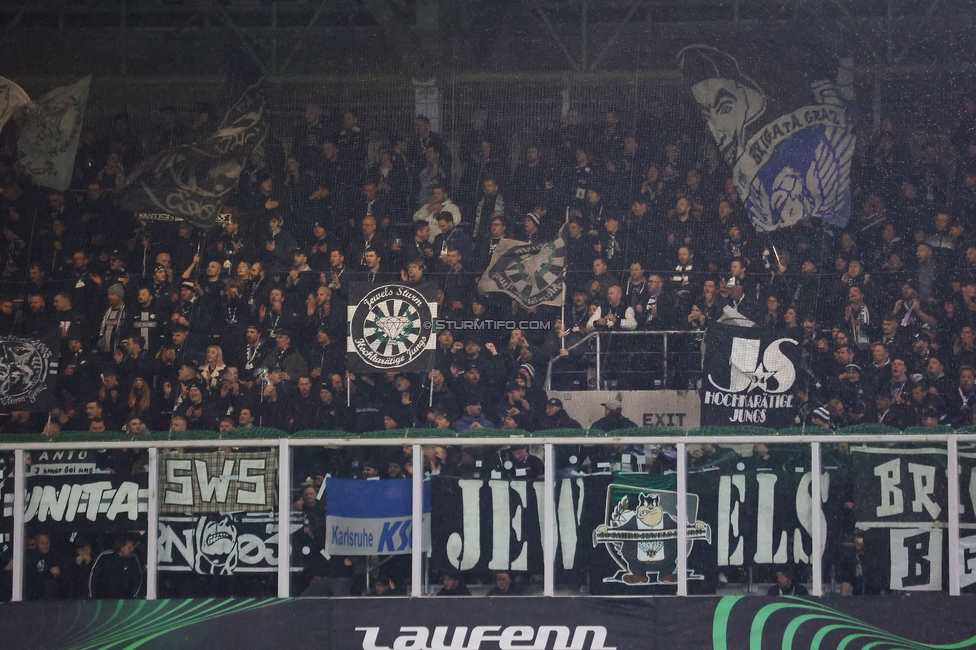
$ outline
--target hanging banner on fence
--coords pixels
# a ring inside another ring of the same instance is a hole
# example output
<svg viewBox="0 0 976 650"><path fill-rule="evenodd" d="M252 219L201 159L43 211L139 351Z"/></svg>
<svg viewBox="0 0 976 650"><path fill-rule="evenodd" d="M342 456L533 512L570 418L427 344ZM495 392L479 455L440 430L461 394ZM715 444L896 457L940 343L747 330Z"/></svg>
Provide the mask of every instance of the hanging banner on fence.
<svg viewBox="0 0 976 650"><path fill-rule="evenodd" d="M248 451L171 452L162 454L160 460L160 514L194 514L236 512L267 512L277 508L277 449L263 451Z"/></svg>
<svg viewBox="0 0 976 650"><path fill-rule="evenodd" d="M960 508L960 545L956 552L959 554L960 578L960 588L969 592L976 592L976 445L968 444L959 444L960 474L960 499L964 507Z"/></svg>
<svg viewBox="0 0 976 650"><path fill-rule="evenodd" d="M701 425L740 426L760 426L772 428L786 428L794 425L795 409L793 404L800 356L800 332L796 330L761 330L716 323L711 323L705 338L706 352L704 357L703 384L701 391Z"/></svg>
<svg viewBox="0 0 976 650"><path fill-rule="evenodd" d="M770 231L788 227L811 218L820 218L826 224L842 228L847 226L851 214L850 171L855 145L854 127L856 115L853 90L853 60L843 59L831 71L826 64L810 64L811 53L805 50L806 73L798 75L791 71L791 79L764 79L762 83L729 54L705 45L692 45L681 50L676 56L722 156L733 171L734 182L756 231Z"/></svg>
<svg viewBox="0 0 976 650"><path fill-rule="evenodd" d="M240 514L218 513L190 516L164 516L159 519L158 566L160 572L178 572L202 575L230 575L250 573L273 573L277 571L280 547L277 512ZM299 512L292 512L289 527L289 535L303 528L303 515ZM293 571L301 571L302 567L293 567Z"/></svg>
<svg viewBox="0 0 976 650"><path fill-rule="evenodd" d="M353 283L350 289L350 301L347 310L349 333L347 340L347 363L350 371L371 373L392 371L413 372L424 372L430 369L436 347L437 287L430 283L417 286L398 284L380 284Z"/></svg>
<svg viewBox="0 0 976 650"><path fill-rule="evenodd" d="M43 450L30 452L29 476L53 476L84 475L93 474L99 472L97 465L97 452L91 449L69 450Z"/></svg>
<svg viewBox="0 0 976 650"><path fill-rule="evenodd" d="M6 412L21 410L33 412L48 412L53 405L54 395L54 386L57 376L60 347L59 330L52 329L40 337L0 337L0 408Z"/></svg>
<svg viewBox="0 0 976 650"><path fill-rule="evenodd" d="M946 448L916 449L884 449L863 447L854 450L854 477L855 511L858 527L865 531L865 543L877 557L884 558L890 568L888 586L890 590L921 591L938 591L943 589L946 578L945 567L947 512ZM966 503L967 510L973 505Z"/></svg>
<svg viewBox="0 0 976 650"><path fill-rule="evenodd" d="M479 283L478 289L480 293L502 292L510 296L527 309L543 305L562 305L565 299L564 290L566 267L566 246L563 231L558 234L551 242L525 243L510 239L502 239L494 250L491 260Z"/></svg>
<svg viewBox="0 0 976 650"><path fill-rule="evenodd" d="M605 416L605 408L603 404L611 400L620 399L622 406L621 415L641 426L676 427L690 430L700 427L701 398L696 391L658 390L602 391L566 391L550 390L547 397L560 399L566 412L584 427L588 427Z"/></svg>
<svg viewBox="0 0 976 650"><path fill-rule="evenodd" d="M68 190L72 179L74 163L79 143L91 79L90 74L72 85L56 88L40 98L25 105L19 115L21 132L18 142L18 161L35 184L61 191Z"/></svg>
<svg viewBox="0 0 976 650"><path fill-rule="evenodd" d="M673 559L677 556L676 531L669 527L676 518L675 476L654 477L640 474L604 474L562 479L556 483L556 569L569 579L588 580L593 594L653 594L674 591ZM688 474L689 511L688 550L689 588L693 594L714 592L718 569L755 564L808 564L812 553L810 472L801 462L782 455L780 471L760 471L732 454L728 463ZM432 482L435 523L432 533L432 565L439 570L450 568L483 572L505 570L537 572L542 571L543 481L472 480L435 477Z"/></svg>
<svg viewBox="0 0 976 650"><path fill-rule="evenodd" d="M47 532L99 532L145 530L148 510L148 475L143 473L124 478L106 474L98 474L67 476L27 476L27 497L25 520L29 531L40 530ZM4 523L0 528L10 528L13 515L13 479L9 477L4 481L0 481L0 492L3 502L2 511Z"/></svg>
<svg viewBox="0 0 976 650"><path fill-rule="evenodd" d="M326 545L325 552L329 555L349 556L360 555L391 555L411 553L413 540L412 517L412 479L398 479L375 481L327 478L325 490L326 496ZM425 551L430 551L430 523L431 501L430 483L425 481L423 504L423 546Z"/></svg>

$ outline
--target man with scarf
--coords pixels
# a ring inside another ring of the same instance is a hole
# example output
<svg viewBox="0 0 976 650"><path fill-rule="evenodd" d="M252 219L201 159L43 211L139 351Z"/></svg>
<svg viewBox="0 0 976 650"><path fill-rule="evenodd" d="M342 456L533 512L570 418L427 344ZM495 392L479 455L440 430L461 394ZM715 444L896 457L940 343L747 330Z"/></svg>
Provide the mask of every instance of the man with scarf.
<svg viewBox="0 0 976 650"><path fill-rule="evenodd" d="M125 337L126 315L126 308L124 300L124 287L120 284L112 284L107 292L108 307L103 316L99 332L97 346L100 351L110 355Z"/></svg>

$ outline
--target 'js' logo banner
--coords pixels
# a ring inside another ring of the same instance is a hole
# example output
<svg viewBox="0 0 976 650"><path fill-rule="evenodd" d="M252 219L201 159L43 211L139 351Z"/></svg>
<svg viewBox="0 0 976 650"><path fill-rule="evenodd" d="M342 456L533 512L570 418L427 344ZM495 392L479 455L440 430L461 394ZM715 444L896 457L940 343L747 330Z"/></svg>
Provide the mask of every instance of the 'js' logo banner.
<svg viewBox="0 0 976 650"><path fill-rule="evenodd" d="M413 534L411 509L412 503L412 479L400 479L373 481L327 478L326 483L326 553L338 556L408 554L412 551ZM430 552L430 483L425 481L423 500L423 550Z"/></svg>
<svg viewBox="0 0 976 650"><path fill-rule="evenodd" d="M794 396L798 362L800 355L798 330L765 331L712 323L707 331L701 418L702 425L757 425L775 428L792 426L794 417Z"/></svg>

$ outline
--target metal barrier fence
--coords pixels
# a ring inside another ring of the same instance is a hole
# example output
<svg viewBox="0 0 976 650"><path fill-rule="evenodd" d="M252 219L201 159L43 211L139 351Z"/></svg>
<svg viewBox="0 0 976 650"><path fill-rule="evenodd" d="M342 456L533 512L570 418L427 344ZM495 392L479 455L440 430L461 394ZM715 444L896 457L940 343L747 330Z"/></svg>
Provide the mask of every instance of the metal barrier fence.
<svg viewBox="0 0 976 650"><path fill-rule="evenodd" d="M650 435L598 435L588 439L589 430L580 430L579 435L495 437L459 437L427 436L431 431L406 431L398 438L332 438L326 437L225 439L175 440L55 442L0 442L0 451L14 451L15 471L13 509L13 601L24 599L26 479L26 453L37 450L57 450L148 449L147 599L157 599L157 584L160 480L158 458L160 448L196 448L220 446L277 448L279 456L278 495L278 522L287 522L291 511L292 451L304 447L411 446L414 468L423 468L423 446L430 445L500 446L517 441L544 447L544 480L545 499L543 527L544 581L543 596L555 596L556 516L554 498L556 483L555 448L560 445L577 445L584 441L593 444L618 445L675 445L677 454L677 548L685 548L688 541L686 502L688 494L688 445L706 443L723 444L786 443L810 445L811 495L822 493L821 445L836 443L945 443L947 453L949 594L960 595L960 494L959 443L976 443L976 433L951 433L941 429L934 433L786 435L704 435L654 435L653 429L645 429ZM412 481L412 530L423 530L423 471L414 471ZM412 597L422 597L424 563L421 544L414 543L411 554ZM290 553L280 551L277 572L277 591L280 598L290 597ZM820 499L811 500L812 549L819 549L825 534L821 521L822 505ZM812 596L824 595L822 556L820 552L811 552ZM677 596L688 596L687 558L684 553L677 553Z"/></svg>
<svg viewBox="0 0 976 650"><path fill-rule="evenodd" d="M592 332L566 347L567 354L549 360L545 389L600 390L622 389L627 390L672 388L684 390L697 388L701 373L701 358L705 331L666 330L662 331L646 331Z"/></svg>

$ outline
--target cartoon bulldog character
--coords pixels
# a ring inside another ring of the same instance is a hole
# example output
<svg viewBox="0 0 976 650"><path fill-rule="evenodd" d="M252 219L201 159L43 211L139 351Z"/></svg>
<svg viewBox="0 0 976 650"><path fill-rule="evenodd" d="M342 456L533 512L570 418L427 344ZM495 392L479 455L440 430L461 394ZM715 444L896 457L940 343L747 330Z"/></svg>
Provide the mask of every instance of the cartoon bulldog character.
<svg viewBox="0 0 976 650"><path fill-rule="evenodd" d="M199 574L210 575L232 575L238 564L238 535L237 522L233 515L228 514L201 516L198 521L196 532L196 557L194 570Z"/></svg>
<svg viewBox="0 0 976 650"><path fill-rule="evenodd" d="M635 509L630 509L628 496L622 497L612 513L609 523L598 526L594 533L594 545L603 542L620 569L613 577L605 578L603 582L620 582L632 585L641 585L671 583L676 582L677 546L677 521L671 513L665 511L660 504L660 495L655 493L645 494L641 493ZM696 521L689 527L688 540L710 538L709 526L701 521Z"/></svg>

